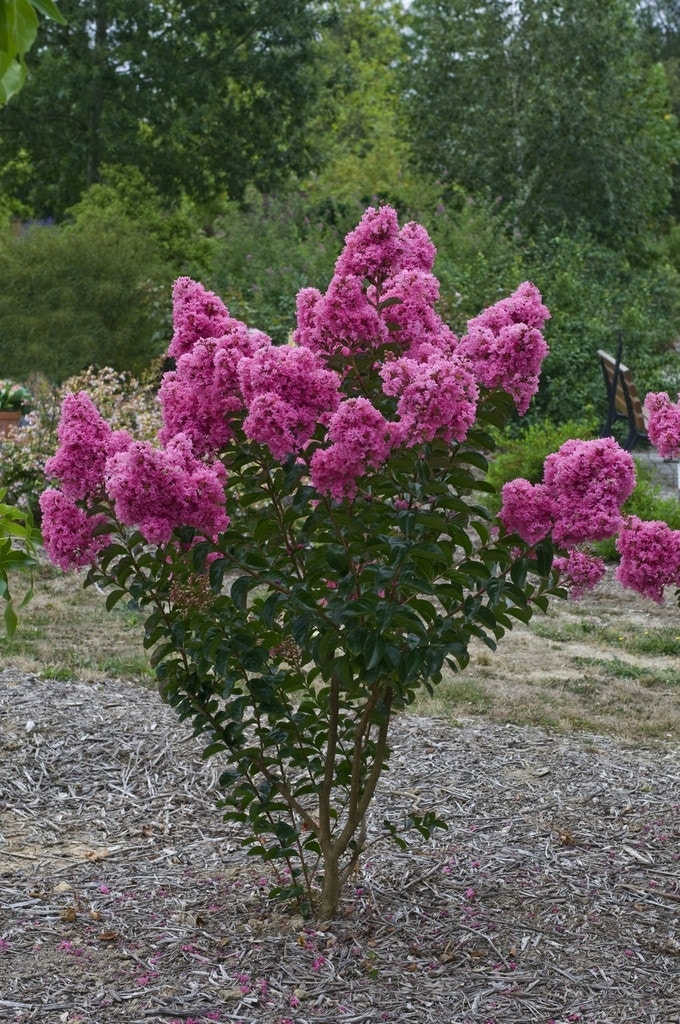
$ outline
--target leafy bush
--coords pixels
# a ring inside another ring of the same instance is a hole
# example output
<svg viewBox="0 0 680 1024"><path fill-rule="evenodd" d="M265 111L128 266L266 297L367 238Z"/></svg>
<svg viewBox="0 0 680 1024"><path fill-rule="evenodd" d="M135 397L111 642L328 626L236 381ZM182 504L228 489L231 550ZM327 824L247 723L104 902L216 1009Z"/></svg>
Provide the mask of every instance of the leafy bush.
<svg viewBox="0 0 680 1024"><path fill-rule="evenodd" d="M301 288L309 286L320 287L330 276L343 233L310 205L303 193L294 193L278 197L263 195L252 189L247 193L245 206L231 203L215 224L213 267L209 277L210 284L224 299L231 313L267 333L278 343L285 343L295 324L295 296Z"/></svg>
<svg viewBox="0 0 680 1024"><path fill-rule="evenodd" d="M5 501L6 494L0 488L0 599L5 600L4 615L5 631L7 639L11 639L17 627L17 618L11 594L9 574L18 572L29 577L31 584L33 572L37 567L36 548L41 539L39 533L35 528L30 513L16 508ZM30 585L23 598L21 605L25 605L32 595L32 585Z"/></svg>
<svg viewBox="0 0 680 1024"><path fill-rule="evenodd" d="M91 186L83 195L80 201L68 210L69 218L82 227L88 225L95 228L113 227L122 220L133 224L152 241L154 250L161 262L167 266L174 276L205 273L209 266L211 247L209 240L199 228L194 217L185 209L168 209L158 191L148 182L137 168L106 165L101 169L101 182ZM167 297L163 304L167 309Z"/></svg>
<svg viewBox="0 0 680 1024"><path fill-rule="evenodd" d="M507 234L507 227L498 209L482 199L469 196L458 190L449 195L445 203L440 201L432 213L432 237L437 247L437 273L441 283L441 298L439 309L443 317L458 334L464 333L468 319L476 316L479 309L489 305L518 286L526 277L521 249Z"/></svg>
<svg viewBox="0 0 680 1024"><path fill-rule="evenodd" d="M0 275L4 284L0 292L0 329L4 374L24 381L33 373L42 372L55 384L93 364L110 365L119 370L141 371L163 347L154 337L153 310L160 289L167 295L173 275L156 257L152 241L131 221L121 220L114 224L78 223L61 227L35 225L17 232L6 232L0 250Z"/></svg>
<svg viewBox="0 0 680 1024"><path fill-rule="evenodd" d="M145 637L163 696L206 742L204 756L220 753L228 763L220 779L228 818L246 827L246 844L278 873L272 896L296 900L326 921L336 913L341 892L366 846L367 813L388 756L391 717L441 681L443 667L465 669L473 639L494 647L516 619L526 621L560 589L551 568L553 544L547 533L530 541L493 525L493 517L477 502L493 425L498 428L537 386L533 365L545 349L540 330L547 311L530 285L481 318L494 342L491 351L471 350L469 358L451 352L451 332L434 314L433 246L419 225L399 230L395 210L369 210L347 242L326 295L308 293L302 303L294 345L277 346L230 318L216 296L185 277L174 290L175 332L169 353L177 359L177 370L164 377L160 395L164 418L160 448L115 435L84 396L70 396L64 404L61 446L49 468L61 485L41 497L47 553L63 569L91 564L88 583L106 587L108 609L127 596L146 616ZM414 827L425 837L442 824L432 808L404 823L386 820L371 841ZM600 501L607 484L598 479L594 492ZM431 326L422 352L422 320ZM515 374L520 351L528 369ZM592 515L584 515L587 539Z"/></svg>
<svg viewBox="0 0 680 1024"><path fill-rule="evenodd" d="M603 422L606 415L606 394L596 351L600 347L615 355L619 341L623 341L623 362L632 369L641 396L650 390L678 390L680 383L680 357L673 346L680 333L680 275L669 263L659 259L632 263L626 256L595 242L584 232L575 236L562 235L538 241L526 251L525 272L540 289L553 317L546 328L546 337L551 349L542 369L541 386L529 417L546 417L557 423L582 417L584 410L593 409Z"/></svg>

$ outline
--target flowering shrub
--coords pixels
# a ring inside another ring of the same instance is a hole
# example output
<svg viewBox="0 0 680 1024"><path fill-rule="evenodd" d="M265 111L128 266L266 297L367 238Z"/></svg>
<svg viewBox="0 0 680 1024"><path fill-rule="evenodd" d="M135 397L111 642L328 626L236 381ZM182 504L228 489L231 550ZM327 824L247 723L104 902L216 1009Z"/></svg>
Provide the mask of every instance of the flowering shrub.
<svg viewBox="0 0 680 1024"><path fill-rule="evenodd" d="M24 411L28 409L32 397L30 390L21 384L3 378L0 382L0 411Z"/></svg>
<svg viewBox="0 0 680 1024"><path fill-rule="evenodd" d="M546 347L540 330L549 314L530 282L479 316L459 340L435 310L434 248L421 225L399 226L393 209L369 209L346 243L327 291L302 289L292 346L279 347L233 318L218 297L184 277L173 290L175 369L164 376L160 390L163 419L159 447L105 421L82 389L65 400L59 431L60 448L47 467L60 483L41 498L45 544L50 557L64 568L91 564L87 582L108 588L107 607L126 597L148 613L144 632L163 698L206 739L205 757L219 752L229 763L220 778L226 817L246 825L249 850L280 869L273 895L298 899L324 919L334 915L343 885L366 847L367 812L389 754L390 718L414 701L418 688L438 685L444 668L464 670L473 640L493 648L517 619L525 621L561 589L551 568L554 541L570 548L619 525L617 506L633 483L632 459L610 442L569 442L552 459L542 488L509 488L499 528L478 498L485 490L490 433L531 400ZM574 555L567 571L577 587L589 584L594 571ZM425 836L442 823L431 810L408 821ZM376 830L400 841L400 823L385 820Z"/></svg>

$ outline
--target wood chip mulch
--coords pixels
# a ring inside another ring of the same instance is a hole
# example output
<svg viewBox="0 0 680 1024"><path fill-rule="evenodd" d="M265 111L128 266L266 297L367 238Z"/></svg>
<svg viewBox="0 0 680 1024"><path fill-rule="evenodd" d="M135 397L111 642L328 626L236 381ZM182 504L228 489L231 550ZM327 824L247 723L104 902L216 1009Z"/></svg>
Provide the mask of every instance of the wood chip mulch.
<svg viewBox="0 0 680 1024"><path fill-rule="evenodd" d="M406 853L384 843L373 848L344 898L339 919L320 927L269 903L263 868L242 851L237 833L215 807L218 765L200 759L200 746L154 692L116 679L94 684L43 679L6 669L0 672L0 1021L48 1024L203 1024L207 1021L247 1024L548 1024L680 1024L680 751L675 745L637 748L609 739L468 721L459 726L407 715L395 722L391 771L384 777L373 820L404 818L412 809L440 811L450 827L427 844L415 835Z"/></svg>

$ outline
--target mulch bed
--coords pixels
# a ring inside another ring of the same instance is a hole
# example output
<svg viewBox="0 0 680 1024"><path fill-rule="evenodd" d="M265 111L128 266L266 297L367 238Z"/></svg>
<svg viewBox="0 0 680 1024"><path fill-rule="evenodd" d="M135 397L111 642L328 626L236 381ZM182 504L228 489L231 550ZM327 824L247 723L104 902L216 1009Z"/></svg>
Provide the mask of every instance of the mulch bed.
<svg viewBox="0 0 680 1024"><path fill-rule="evenodd" d="M538 729L491 725L479 719L457 725L404 715L394 726L391 771L383 779L372 820L375 828L387 814L395 822L416 810L437 809L450 827L425 844L416 834L406 852L382 842L373 848L347 891L338 920L319 926L269 903L263 868L243 852L235 826L224 824L215 805L218 764L201 761L199 745L154 692L117 680L91 684L44 679L7 669L0 673L0 1021L48 1024L182 1024L208 1021L253 1024L360 1024L386 1021L419 1024L567 1024L680 1024L680 750L671 744L639 749L607 738L548 734Z"/></svg>

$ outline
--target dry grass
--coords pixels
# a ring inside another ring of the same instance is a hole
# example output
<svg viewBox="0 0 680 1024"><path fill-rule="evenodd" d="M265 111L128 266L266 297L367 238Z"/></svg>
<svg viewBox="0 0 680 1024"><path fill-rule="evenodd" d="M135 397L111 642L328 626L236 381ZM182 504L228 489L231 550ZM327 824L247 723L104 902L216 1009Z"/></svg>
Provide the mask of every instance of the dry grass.
<svg viewBox="0 0 680 1024"><path fill-rule="evenodd" d="M414 711L452 721L477 715L493 722L533 725L562 732L581 731L614 736L636 743L680 739L680 614L672 599L662 608L619 587L610 569L606 582L581 602L556 602L545 616L539 613L528 627L520 625L492 652L480 645L474 649L469 668L460 675L449 674L432 699L422 696ZM101 594L82 587L84 574L65 574L44 565L31 603L21 613L20 627L12 644L2 643L2 664L49 678L94 681L119 677L149 683L153 678L142 643L144 617L120 604L107 614Z"/></svg>
<svg viewBox="0 0 680 1024"><path fill-rule="evenodd" d="M479 715L498 723L528 724L562 732L575 731L609 735L633 742L680 739L680 613L672 599L662 607L621 588L610 569L603 585L580 602L556 602L545 616L539 613L528 627L520 625L492 652L480 645L474 650L469 668L461 675L448 675L432 699L422 699L417 706L420 713L447 717Z"/></svg>
<svg viewBox="0 0 680 1024"><path fill-rule="evenodd" d="M65 574L46 563L42 566L32 601L19 611L20 626L12 642L0 641L3 667L12 666L23 672L32 672L47 678L66 680L74 678L86 681L96 681L112 677L151 681L152 673L142 644L143 632L143 616L128 610L123 602L107 614L102 596L92 588L83 589L84 573Z"/></svg>

